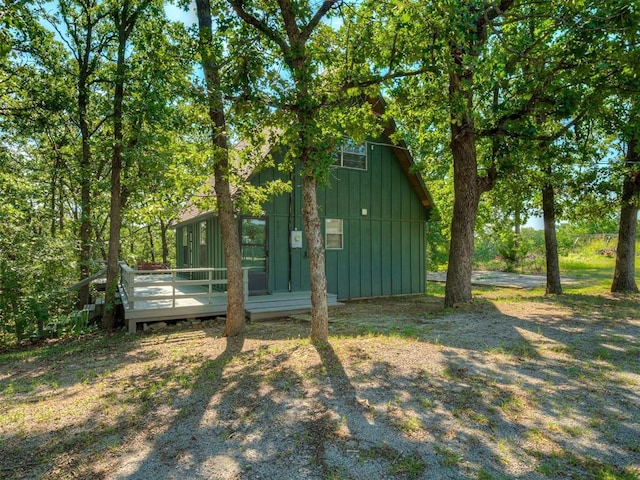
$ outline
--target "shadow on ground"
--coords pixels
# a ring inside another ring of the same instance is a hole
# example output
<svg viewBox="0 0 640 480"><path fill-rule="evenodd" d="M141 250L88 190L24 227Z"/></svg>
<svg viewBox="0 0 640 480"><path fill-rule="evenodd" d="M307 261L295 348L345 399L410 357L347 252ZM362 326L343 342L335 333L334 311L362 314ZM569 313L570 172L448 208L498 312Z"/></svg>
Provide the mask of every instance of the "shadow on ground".
<svg viewBox="0 0 640 480"><path fill-rule="evenodd" d="M310 479L349 478L637 478L640 467L640 367L638 363L640 323L632 308L637 299L579 297L558 299L522 298L510 302L482 300L458 309L442 311L437 298L415 297L355 302L332 314L330 345L313 345L307 340L308 322L287 320L251 323L244 338L222 339L222 324L206 330L188 330L134 337L117 336L82 340L58 350L0 361L1 422L0 453L4 459L1 475L7 478L58 478L66 476L121 479L236 478Z"/></svg>

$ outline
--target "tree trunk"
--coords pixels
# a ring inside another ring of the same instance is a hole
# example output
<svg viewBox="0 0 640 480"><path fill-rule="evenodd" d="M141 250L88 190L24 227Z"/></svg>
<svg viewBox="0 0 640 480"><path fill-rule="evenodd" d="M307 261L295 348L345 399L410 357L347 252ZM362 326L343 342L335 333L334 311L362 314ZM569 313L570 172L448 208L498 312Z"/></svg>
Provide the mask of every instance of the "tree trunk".
<svg viewBox="0 0 640 480"><path fill-rule="evenodd" d="M303 219L307 243L310 268L311 299L312 303L311 340L317 342L326 342L328 338L328 312L326 294L326 277L324 251L317 208L316 189L317 182L329 165L323 165L317 157L318 147L313 136L319 134L317 124L321 117L320 110L322 105L311 92L312 81L316 74L316 68L312 61L313 55L307 52L307 42L321 20L338 1L334 0L324 1L303 29L297 17L302 13L291 1L278 2L280 13L284 26L284 32L275 31L268 23L246 11L242 0L227 0L242 20L254 27L278 46L282 54L284 62L288 67L295 86L295 103L289 105L290 110L296 112L298 124L289 128L297 128L299 140L296 150L300 151L297 162L303 169Z"/></svg>
<svg viewBox="0 0 640 480"><path fill-rule="evenodd" d="M228 300L226 321L224 335L229 336L234 336L244 333L246 326L244 303L243 274L241 260L241 255L237 221L234 213L229 183L224 172L228 171L228 159L226 161L216 162L215 169L217 203L225 255L227 274L227 294Z"/></svg>
<svg viewBox="0 0 640 480"><path fill-rule="evenodd" d="M105 309L102 322L104 328L111 331L115 326L115 314L116 296L118 280L118 268L120 237L120 232L122 221L121 214L122 208L121 183L121 172L122 164L121 162L122 150L120 143L120 147L114 146L112 157L111 191L110 214L110 221L105 294ZM118 129L114 127L114 137Z"/></svg>
<svg viewBox="0 0 640 480"><path fill-rule="evenodd" d="M451 228L451 237L444 305L449 307L472 300L471 277L473 260L475 223L479 201L482 193L493 188L497 174L495 155L492 158L491 167L486 177L480 177L477 172L477 155L474 120L472 114L474 110L473 94L474 80L473 64L479 60L479 47L486 42L488 24L512 6L514 0L500 0L499 5L487 6L483 11L476 8L476 2L462 1L458 7L475 20L468 25L468 37L466 42L450 42L449 53L451 60L448 99L450 112L451 148L454 166L454 204Z"/></svg>
<svg viewBox="0 0 640 480"><path fill-rule="evenodd" d="M546 294L563 294L562 289L559 266L557 237L556 236L555 205L555 193L553 184L551 182L551 167L547 167L545 171L547 179L542 189L542 204L544 224L545 249L546 267Z"/></svg>
<svg viewBox="0 0 640 480"><path fill-rule="evenodd" d="M113 106L114 140L111 164L111 192L109 235L105 297L105 309L103 317L103 327L108 330L112 330L115 325L115 309L118 278L118 263L119 259L123 204L121 179L123 148L123 114L125 62L125 53L128 37L129 27L127 18L128 2L125 0L122 10L122 17L119 11L116 15L116 25L118 29L118 47Z"/></svg>
<svg viewBox="0 0 640 480"><path fill-rule="evenodd" d="M95 66L91 56L96 54L93 47L93 30L98 20L91 18L91 9L81 1L83 9L83 18L73 20L80 23L87 22L83 25L86 29L84 37L74 36L76 51L75 56L78 68L77 77L77 91L78 125L80 130L82 150L79 165L79 173L80 199L79 211L80 229L79 233L80 249L80 279L82 280L88 277L90 273L90 263L93 247L91 239L92 227L91 209L92 195L92 183L93 177L91 169L92 163L92 155L90 142L91 134L88 118L89 113L89 95L90 77ZM90 301L89 284L79 288L76 306L80 309Z"/></svg>
<svg viewBox="0 0 640 480"><path fill-rule="evenodd" d="M91 173L90 169L91 163L91 148L89 143L90 133L87 119L88 101L88 75L86 63L81 63L79 67L78 90L78 105L79 125L81 134L82 150L80 164L80 236L80 280L88 278L90 269L90 261L92 252L91 235ZM89 300L89 285L85 285L78 290L77 308L81 309Z"/></svg>
<svg viewBox="0 0 640 480"><path fill-rule="evenodd" d="M302 168L303 209L302 213L305 236L307 243L307 255L309 263L309 271L311 294L311 329L310 336L313 343L328 343L328 319L327 286L325 263L325 253L318 210L317 197L317 179L314 174L317 164L315 140L310 134L315 113L312 107L313 103L310 98L309 91L309 85L311 74L304 52L306 47L299 45L296 49L300 56L292 60L291 64L296 80L298 109L297 114L299 131L298 136L301 151L298 161Z"/></svg>
<svg viewBox="0 0 640 480"><path fill-rule="evenodd" d="M168 225L160 218L161 235L162 255L162 260L163 264L167 265L168 263L169 248L168 246L167 235Z"/></svg>
<svg viewBox="0 0 640 480"><path fill-rule="evenodd" d="M638 145L638 138L635 134L629 143L628 148L626 165L629 170L628 174L625 178L623 185L622 202L619 227L618 243L616 255L616 262L611 292L620 293L638 293L638 288L635 279L635 253L638 207L638 195L640 191L640 173L633 168L640 164L640 156L637 151Z"/></svg>
<svg viewBox="0 0 640 480"><path fill-rule="evenodd" d="M149 242L150 254L150 258L152 263L155 263L155 248L153 236L153 233L151 225L147 225L147 234Z"/></svg>
<svg viewBox="0 0 640 480"><path fill-rule="evenodd" d="M311 315L311 342L325 343L328 341L328 318L327 291L324 250L317 202L316 187L316 179L307 174L303 179L303 221L307 243L312 304Z"/></svg>
<svg viewBox="0 0 640 480"><path fill-rule="evenodd" d="M468 302L472 299L471 286L471 277L474 247L474 233L477 210L481 191L477 170L477 162L474 125L470 112L472 111L472 100L471 91L472 75L468 72L463 73L453 72L450 75L449 96L452 103L451 120L451 134L450 147L452 152L454 168L454 204L451 225L451 240L444 301L445 306L450 307L460 303ZM466 111L462 116L455 112L453 106L460 96L464 99Z"/></svg>
<svg viewBox="0 0 640 480"><path fill-rule="evenodd" d="M521 251L522 240L521 229L522 228L521 221L521 214L520 205L518 205L514 213L514 239L513 243L514 259L514 267L520 266L522 259L520 255Z"/></svg>
<svg viewBox="0 0 640 480"><path fill-rule="evenodd" d="M211 6L209 0L196 0L199 30L199 45L207 90L207 97L212 130L212 141L215 158L214 165L215 187L218 214L224 248L227 272L227 316L224 333L227 337L244 333L246 326L244 303L243 278L239 236L228 176L230 170L226 123L220 81L218 62L214 50L212 31Z"/></svg>

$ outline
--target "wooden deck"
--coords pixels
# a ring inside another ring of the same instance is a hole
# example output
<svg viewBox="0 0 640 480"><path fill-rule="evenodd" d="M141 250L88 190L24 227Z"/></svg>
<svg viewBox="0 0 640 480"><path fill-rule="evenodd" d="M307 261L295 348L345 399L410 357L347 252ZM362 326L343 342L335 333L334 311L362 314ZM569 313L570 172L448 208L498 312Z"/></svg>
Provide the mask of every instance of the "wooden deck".
<svg viewBox="0 0 640 480"><path fill-rule="evenodd" d="M121 272L120 295L129 332L136 332L137 324L159 321L182 319L189 319L225 315L227 306L227 296L225 292L226 282L224 269L175 269L156 271L146 271L134 270L121 263ZM273 318L308 312L311 308L310 292L285 292L265 295L250 296L245 293L245 311L249 320ZM330 306L342 305L334 294L329 294L327 300ZM245 269L245 292L248 292L248 275Z"/></svg>

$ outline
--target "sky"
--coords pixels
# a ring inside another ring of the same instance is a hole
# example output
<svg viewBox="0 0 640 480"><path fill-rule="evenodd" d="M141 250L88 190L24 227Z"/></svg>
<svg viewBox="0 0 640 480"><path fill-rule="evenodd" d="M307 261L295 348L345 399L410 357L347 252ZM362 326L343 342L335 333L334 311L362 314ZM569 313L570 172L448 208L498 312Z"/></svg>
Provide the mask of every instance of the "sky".
<svg viewBox="0 0 640 480"><path fill-rule="evenodd" d="M189 7L189 11L186 11L172 3L165 3L165 11L169 19L175 21L182 21L185 25L189 26L197 24L197 19L195 3L191 2Z"/></svg>
<svg viewBox="0 0 640 480"><path fill-rule="evenodd" d="M543 230L544 228L544 221L542 217L534 216L536 217L531 217L524 226L524 227L531 228L538 230Z"/></svg>

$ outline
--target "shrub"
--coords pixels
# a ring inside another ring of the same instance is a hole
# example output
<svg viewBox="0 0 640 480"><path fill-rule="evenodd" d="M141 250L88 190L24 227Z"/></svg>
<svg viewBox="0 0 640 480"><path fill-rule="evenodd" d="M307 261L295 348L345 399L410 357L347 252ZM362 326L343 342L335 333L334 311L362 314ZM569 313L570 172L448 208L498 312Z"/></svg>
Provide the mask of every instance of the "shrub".
<svg viewBox="0 0 640 480"><path fill-rule="evenodd" d="M69 257L73 252L63 240L40 236L28 226L13 225L7 222L3 225L0 240L0 346L7 346L31 337L41 337L47 334L45 327L53 317L57 317L70 311L72 296L63 286L69 284L73 274L72 268L73 263Z"/></svg>

